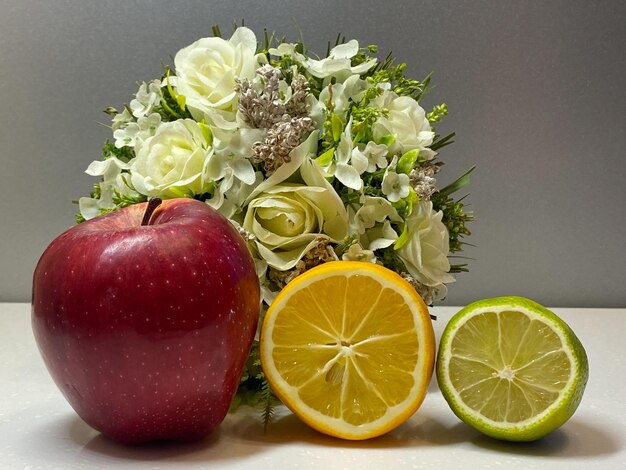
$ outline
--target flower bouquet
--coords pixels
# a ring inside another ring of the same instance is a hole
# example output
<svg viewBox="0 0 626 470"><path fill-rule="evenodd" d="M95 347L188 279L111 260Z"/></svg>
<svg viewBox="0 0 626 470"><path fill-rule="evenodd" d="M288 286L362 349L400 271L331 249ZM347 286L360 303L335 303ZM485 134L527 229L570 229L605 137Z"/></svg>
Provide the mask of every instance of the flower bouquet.
<svg viewBox="0 0 626 470"><path fill-rule="evenodd" d="M78 222L153 198L194 198L204 202L229 219L248 243L261 284L262 311L293 278L315 266L331 260L355 260L380 264L404 276L428 305L444 297L455 274L466 270L466 264L450 264L451 255L461 250L472 215L452 193L469 183L469 171L442 189L436 183L442 164L437 153L452 141L454 133L442 137L433 128L447 113L446 104L435 105L429 113L419 104L429 89L430 77L420 80L405 77L406 64L396 63L391 56L378 61L376 46L360 47L358 42L339 37L323 59L309 52L302 43L290 43L266 34L261 44L250 29L239 26L228 40L214 27L214 37L200 39L179 51L161 78L140 84L136 96L120 111L109 107L106 111L112 118L112 140L106 140L101 159L91 163L85 172L100 179L90 196L79 198ZM257 348L253 348L240 388L239 400L269 402L272 395L261 371Z"/></svg>

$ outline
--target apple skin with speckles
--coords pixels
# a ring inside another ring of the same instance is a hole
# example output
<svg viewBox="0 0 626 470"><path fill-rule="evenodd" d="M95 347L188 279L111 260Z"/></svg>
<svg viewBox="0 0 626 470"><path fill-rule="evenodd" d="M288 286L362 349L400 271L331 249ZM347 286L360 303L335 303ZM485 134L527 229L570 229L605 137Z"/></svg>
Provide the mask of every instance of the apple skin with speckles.
<svg viewBox="0 0 626 470"><path fill-rule="evenodd" d="M73 408L83 420L106 436L123 443L132 444L155 440L194 440L203 438L223 421L235 392L256 331L259 313L259 283L252 257L243 239L226 219L204 203L193 199L164 200L154 211L147 225L141 225L147 203L138 204L89 220L71 228L55 239L44 252L34 272L32 300L32 327L39 350L53 379Z"/></svg>

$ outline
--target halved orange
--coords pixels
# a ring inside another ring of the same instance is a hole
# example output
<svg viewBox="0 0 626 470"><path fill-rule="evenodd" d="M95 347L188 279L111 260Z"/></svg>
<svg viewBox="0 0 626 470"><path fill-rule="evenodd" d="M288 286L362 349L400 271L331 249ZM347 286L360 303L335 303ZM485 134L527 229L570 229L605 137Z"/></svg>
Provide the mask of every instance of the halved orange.
<svg viewBox="0 0 626 470"><path fill-rule="evenodd" d="M407 281L391 270L369 262L336 261L317 266L294 279L280 293L267 311L261 331L260 344L261 363L266 376L275 393L301 420L322 433L342 438L356 440L371 438L388 432L408 419L421 406L432 375L435 356L435 342L431 319L426 305Z"/></svg>

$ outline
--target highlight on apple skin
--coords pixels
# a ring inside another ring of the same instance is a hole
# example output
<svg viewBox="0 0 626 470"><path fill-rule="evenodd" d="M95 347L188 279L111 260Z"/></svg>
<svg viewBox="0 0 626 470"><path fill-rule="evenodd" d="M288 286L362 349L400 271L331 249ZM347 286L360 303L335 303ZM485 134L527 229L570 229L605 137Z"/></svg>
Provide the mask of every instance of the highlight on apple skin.
<svg viewBox="0 0 626 470"><path fill-rule="evenodd" d="M173 199L133 205L87 221L71 228L55 239L44 252L34 272L32 299L32 327L40 352L52 377L72 407L85 422L112 439L129 444L155 440L194 440L204 437L223 421L235 392L256 331L259 313L259 283L253 260L244 241L228 220L202 202L191 199Z"/></svg>

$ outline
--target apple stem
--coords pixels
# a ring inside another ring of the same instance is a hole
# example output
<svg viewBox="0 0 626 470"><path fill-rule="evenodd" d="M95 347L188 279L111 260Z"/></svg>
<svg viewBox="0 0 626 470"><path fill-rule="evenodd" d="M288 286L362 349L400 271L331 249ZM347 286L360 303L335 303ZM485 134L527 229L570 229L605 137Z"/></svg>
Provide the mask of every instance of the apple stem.
<svg viewBox="0 0 626 470"><path fill-rule="evenodd" d="M156 208L162 203L162 199L156 197L149 200L144 213L141 223L142 226L150 225L151 218Z"/></svg>

